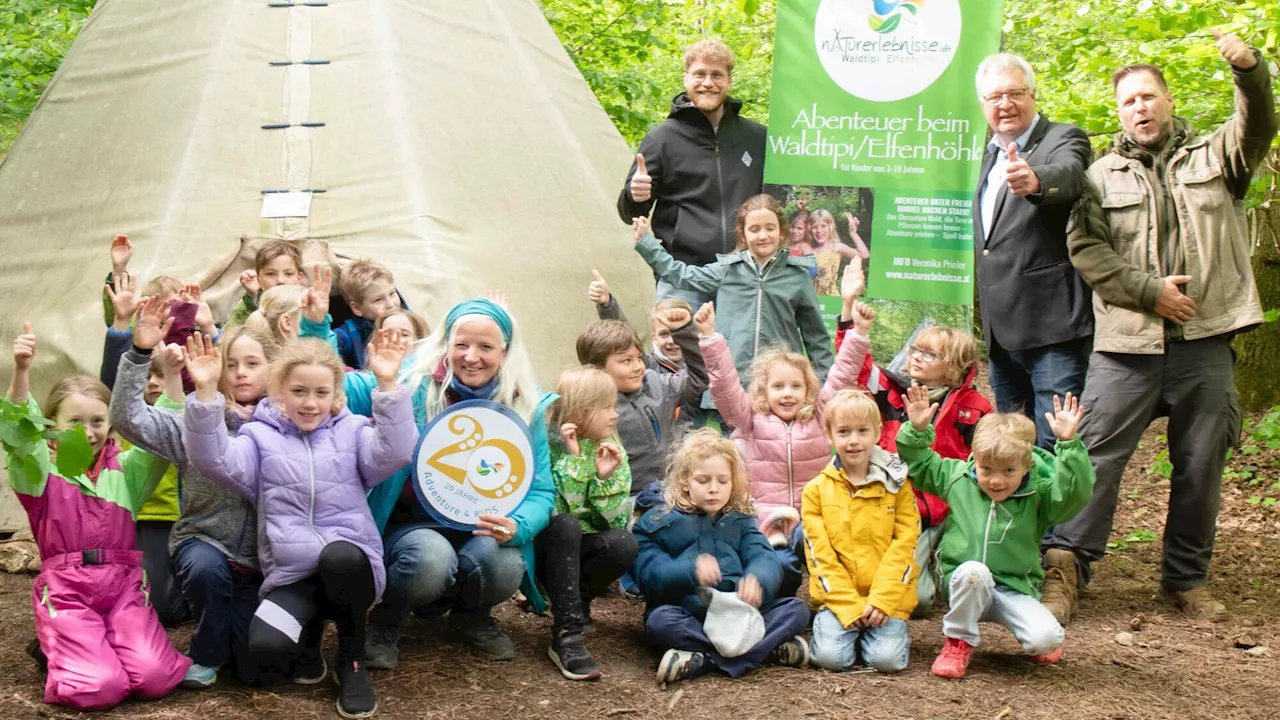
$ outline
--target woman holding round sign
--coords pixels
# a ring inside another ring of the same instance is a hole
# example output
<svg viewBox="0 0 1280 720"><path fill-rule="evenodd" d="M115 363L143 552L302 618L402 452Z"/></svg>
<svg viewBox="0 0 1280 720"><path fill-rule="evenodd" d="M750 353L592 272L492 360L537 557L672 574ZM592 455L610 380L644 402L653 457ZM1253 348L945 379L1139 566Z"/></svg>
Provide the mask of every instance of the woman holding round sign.
<svg viewBox="0 0 1280 720"><path fill-rule="evenodd" d="M512 317L502 306L486 298L463 302L450 310L444 322L407 362L400 382L414 387L414 411L421 435L414 462L368 494L373 517L382 530L388 583L382 601L370 614L367 660L370 667L392 668L399 662L397 645L402 624L416 607L448 612L448 630L489 661L514 658L514 644L490 616L490 610L521 587L538 612L547 606L533 584L533 539L548 523L555 500L544 411L555 396L539 390L529 360ZM354 412L365 409L374 385L366 373L349 373L344 387Z"/></svg>

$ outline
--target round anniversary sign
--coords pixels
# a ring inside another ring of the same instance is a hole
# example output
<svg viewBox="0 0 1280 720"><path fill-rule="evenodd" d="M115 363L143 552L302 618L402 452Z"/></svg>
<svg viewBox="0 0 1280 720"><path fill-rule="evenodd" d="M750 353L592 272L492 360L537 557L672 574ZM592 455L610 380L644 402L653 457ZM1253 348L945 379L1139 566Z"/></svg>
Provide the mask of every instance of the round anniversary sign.
<svg viewBox="0 0 1280 720"><path fill-rule="evenodd" d="M414 457L414 487L419 499L430 514L446 526L463 530L473 530L481 514L509 516L521 505L531 487L535 465L530 429L517 414L505 406L486 400L469 400L454 404L431 420L421 437Z"/></svg>

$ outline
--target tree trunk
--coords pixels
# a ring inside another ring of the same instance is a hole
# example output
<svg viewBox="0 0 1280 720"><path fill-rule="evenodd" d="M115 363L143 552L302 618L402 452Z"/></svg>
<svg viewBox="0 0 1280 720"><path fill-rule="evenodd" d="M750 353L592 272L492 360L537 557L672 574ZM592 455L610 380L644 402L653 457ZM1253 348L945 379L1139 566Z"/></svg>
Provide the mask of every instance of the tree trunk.
<svg viewBox="0 0 1280 720"><path fill-rule="evenodd" d="M1242 408L1246 411L1262 411L1280 403L1280 322L1269 322L1236 338L1233 345L1238 354L1235 379L1239 391ZM1280 309L1280 200L1273 200L1264 206L1260 206L1250 213L1255 243L1252 265L1264 310Z"/></svg>

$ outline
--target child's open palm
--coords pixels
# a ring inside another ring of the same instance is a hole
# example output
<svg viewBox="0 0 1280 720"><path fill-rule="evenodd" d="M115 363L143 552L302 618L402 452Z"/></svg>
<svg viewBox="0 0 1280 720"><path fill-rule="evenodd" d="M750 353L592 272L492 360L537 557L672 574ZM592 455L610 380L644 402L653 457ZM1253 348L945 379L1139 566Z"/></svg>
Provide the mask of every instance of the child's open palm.
<svg viewBox="0 0 1280 720"><path fill-rule="evenodd" d="M158 298L146 296L138 306L138 316L135 324L133 342L139 349L150 350L161 344L173 325L174 320L169 313L170 303L160 302Z"/></svg>
<svg viewBox="0 0 1280 720"><path fill-rule="evenodd" d="M913 383L907 393L906 411L913 426L916 430L924 430L929 427L934 413L938 410L939 404L930 402L927 388L917 383Z"/></svg>
<svg viewBox="0 0 1280 720"><path fill-rule="evenodd" d="M841 279L840 288L842 300L846 303L851 303L857 300L862 294L865 288L865 276L861 262L850 261L844 269Z"/></svg>
<svg viewBox="0 0 1280 720"><path fill-rule="evenodd" d="M197 394L201 400L208 401L216 390L222 371L222 359L220 349L214 345L212 338L197 331L187 341L185 363L187 371L197 390Z"/></svg>
<svg viewBox="0 0 1280 720"><path fill-rule="evenodd" d="M710 301L702 305L694 316L693 321L701 337L705 338L709 338L715 335L716 331L716 317L714 304Z"/></svg>
<svg viewBox="0 0 1280 720"><path fill-rule="evenodd" d="M598 447L595 458L596 476L603 480L611 477L620 465L622 457L621 452L616 444L609 442L604 442Z"/></svg>
<svg viewBox="0 0 1280 720"><path fill-rule="evenodd" d="M24 322L24 328L22 334L18 335L13 346L13 356L16 369L22 371L28 370L36 354L36 337L32 329L31 322Z"/></svg>
<svg viewBox="0 0 1280 720"><path fill-rule="evenodd" d="M1075 438L1077 429L1085 409L1079 405L1079 399L1068 392L1064 403L1055 393L1054 400L1054 412L1044 414L1055 436L1060 440L1070 440Z"/></svg>
<svg viewBox="0 0 1280 720"><path fill-rule="evenodd" d="M409 349L409 340L400 329L381 329L376 332L366 349L367 361L367 368L378 381L380 391L394 390L396 386L395 380Z"/></svg>
<svg viewBox="0 0 1280 720"><path fill-rule="evenodd" d="M133 255L133 248L127 236L122 234L117 234L112 241L110 248L110 255L114 272L123 273L127 267Z"/></svg>
<svg viewBox="0 0 1280 720"><path fill-rule="evenodd" d="M311 288L303 295L300 306L303 317L314 323L325 323L329 310L333 276L332 268L326 265L315 264L313 272L313 280Z"/></svg>
<svg viewBox="0 0 1280 720"><path fill-rule="evenodd" d="M105 286L105 290L112 304L115 315L115 324L119 330L127 329L139 304L136 298L136 291L137 285L136 278L126 273L115 273L112 279L112 283Z"/></svg>

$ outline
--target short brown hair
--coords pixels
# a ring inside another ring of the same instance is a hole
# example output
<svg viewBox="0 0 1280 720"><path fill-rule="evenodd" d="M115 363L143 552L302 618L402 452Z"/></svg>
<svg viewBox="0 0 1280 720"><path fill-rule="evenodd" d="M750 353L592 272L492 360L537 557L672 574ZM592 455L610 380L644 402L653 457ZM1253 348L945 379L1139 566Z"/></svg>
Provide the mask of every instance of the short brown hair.
<svg viewBox="0 0 1280 720"><path fill-rule="evenodd" d="M599 320L587 326L577 338L576 347L578 362L603 369L610 355L627 351L633 348L642 349L640 338L634 329L626 323L618 320Z"/></svg>
<svg viewBox="0 0 1280 720"><path fill-rule="evenodd" d="M968 373L978 362L979 352L976 342L970 334L946 326L930 326L923 329L916 337L915 345L929 344L946 366L949 385L954 386L960 384Z"/></svg>
<svg viewBox="0 0 1280 720"><path fill-rule="evenodd" d="M1008 461L1017 462L1030 467L1033 459L1033 449L1036 439L1036 426L1034 421L1019 413L989 413L979 420L974 431L971 448L974 459L978 461Z"/></svg>
<svg viewBox="0 0 1280 720"><path fill-rule="evenodd" d="M864 422L880 431L883 427L883 420L878 406L874 398L867 392L858 388L846 388L836 393L826 404L823 411L823 425L828 438L832 435L834 425L845 417L851 416L854 420Z"/></svg>
<svg viewBox="0 0 1280 720"><path fill-rule="evenodd" d="M1118 83L1127 76L1139 73L1149 73L1154 77L1161 88L1166 92L1169 90L1163 73L1161 69L1154 65L1146 63L1137 63L1122 67L1113 73L1111 80L1113 87L1113 93L1118 86Z"/></svg>
<svg viewBox="0 0 1280 720"><path fill-rule="evenodd" d="M178 279L165 275L161 275L153 278L146 283L142 289L142 295L159 298L167 295L174 296L181 292L185 287Z"/></svg>
<svg viewBox="0 0 1280 720"><path fill-rule="evenodd" d="M303 261L301 251L293 244L280 240L271 240L258 250L255 256L255 271L261 273L266 265L281 256L287 256L291 258L298 272L302 273Z"/></svg>
<svg viewBox="0 0 1280 720"><path fill-rule="evenodd" d="M290 372L297 367L306 366L319 366L332 372L334 380L334 394L332 414L337 415L345 403L345 396L343 390L344 369L341 361L328 343L317 338L304 338L287 343L281 348L270 364L268 388L271 394L279 393Z"/></svg>
<svg viewBox="0 0 1280 720"><path fill-rule="evenodd" d="M386 267L368 258L361 258L354 261L341 271L339 283L340 290L344 298L349 302L361 302L365 291L369 285L375 282L382 281L394 284L394 276Z"/></svg>
<svg viewBox="0 0 1280 720"><path fill-rule="evenodd" d="M780 248L786 248L789 243L789 234L783 231L784 225L784 213L778 200L771 195L762 193L748 198L737 210L735 220L736 249L746 248L745 231L746 219L748 214L756 210L767 210L774 213L778 221L780 236Z"/></svg>
<svg viewBox="0 0 1280 720"><path fill-rule="evenodd" d="M97 378L89 375L76 375L64 378L56 383L50 392L45 403L43 410L44 417L51 420L56 416L61 404L73 395L82 394L100 401L109 406L111 397L111 390Z"/></svg>
<svg viewBox="0 0 1280 720"><path fill-rule="evenodd" d="M735 56L731 49L723 42L715 39L708 38L699 41L688 47L684 54L683 61L686 72L697 59L704 59L725 64L730 76L735 67Z"/></svg>

